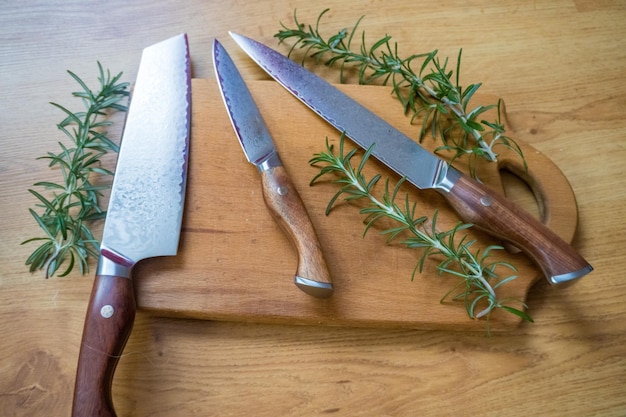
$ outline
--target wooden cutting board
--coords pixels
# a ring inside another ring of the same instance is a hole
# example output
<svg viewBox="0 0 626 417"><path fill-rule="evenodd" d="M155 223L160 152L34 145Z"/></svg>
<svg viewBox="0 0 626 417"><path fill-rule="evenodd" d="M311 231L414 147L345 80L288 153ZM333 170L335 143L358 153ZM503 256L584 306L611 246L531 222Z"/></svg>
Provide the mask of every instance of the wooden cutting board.
<svg viewBox="0 0 626 417"><path fill-rule="evenodd" d="M328 181L312 186L308 183L319 170L308 165L309 158L325 149L326 138L337 145L340 134L271 80L250 82L249 86L273 137L284 164L304 202L319 236L334 281L335 293L328 299L316 299L300 291L293 283L297 260L295 251L264 206L258 170L247 162L235 136L214 79L193 79L191 145L187 196L179 254L175 257L147 259L135 267L135 281L138 306L160 315L204 319L318 325L367 326L476 330L485 331L485 320L470 320L461 301L439 301L458 282L457 278L437 275L435 259L427 263L424 272L410 279L421 252L397 244L387 245L385 238L373 229L363 238L363 215L359 214L360 204L339 202L328 217L324 209L338 187ZM524 176L540 203L536 211L564 240L571 241L577 225L577 206L570 185L559 169L544 155L519 140L530 168ZM411 125L387 87L344 85L339 87L412 138L417 138L419 126ZM526 302L528 290L543 275L524 255L500 251L497 259L510 261L518 267L518 278L500 288L501 298L514 297ZM436 192L416 190L407 186L411 201L418 201L418 213L430 216L438 208L440 229L449 229L460 220ZM502 170L521 172L518 156L500 149L500 164L481 164L480 178L493 189L503 192ZM504 330L516 327L521 320L512 314L496 311L491 318L491 330ZM472 232L469 237L478 239L477 247L501 243L480 232ZM370 176L377 172L397 178L372 158L368 168ZM527 205L529 201L523 187L514 187L512 197ZM495 97L476 97L474 103L494 104ZM437 145L427 136L423 145L432 149Z"/></svg>

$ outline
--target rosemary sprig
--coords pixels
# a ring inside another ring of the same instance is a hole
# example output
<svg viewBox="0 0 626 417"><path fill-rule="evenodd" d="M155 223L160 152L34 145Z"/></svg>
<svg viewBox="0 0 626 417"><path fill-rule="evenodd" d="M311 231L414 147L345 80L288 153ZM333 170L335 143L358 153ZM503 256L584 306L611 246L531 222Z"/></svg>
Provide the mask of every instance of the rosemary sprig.
<svg viewBox="0 0 626 417"><path fill-rule="evenodd" d="M30 272L43 269L46 278L60 272L60 277L69 274L77 263L81 273L88 271L88 257L98 258L99 241L94 236L89 227L91 222L105 217L105 211L100 207L99 198L108 185L98 185L92 181L92 174L108 176L113 176L112 172L100 166L100 160L108 151L117 152L119 147L108 138L105 129L112 124L110 121L101 119L111 111L126 111L126 107L119 102L129 94L127 90L129 83L119 82L122 72L112 78L110 71L104 71L102 65L98 62L100 89L94 92L75 74L68 70L69 75L80 85L83 91L73 92L73 96L82 99L85 111L73 112L56 103L50 103L61 110L66 116L57 126L72 142L69 146L59 142L61 151L57 153L50 152L39 158L49 160L49 167L59 169L62 176L62 182L41 181L33 185L48 191L45 195L33 189L27 190L39 200L38 208L44 210L40 213L31 208L30 212L43 231L45 236L28 239L21 244L38 242L42 244L26 259L26 265L30 265ZM61 273L59 269L66 260L67 266Z"/></svg>
<svg viewBox="0 0 626 417"><path fill-rule="evenodd" d="M422 272L427 259L434 258L441 259L437 267L439 275L447 274L460 278L460 282L441 298L441 302L450 299L463 301L469 317L478 319L484 317L488 320L492 311L499 307L532 323L532 318L525 312L509 305L517 300L525 308L525 304L518 300L510 298L499 300L496 291L499 287L515 279L516 268L510 262L490 261L490 256L493 251L503 249L499 246L490 246L482 250L473 248L476 240L468 240L467 235L461 236L461 232L469 228L470 224L459 223L449 231L438 231L436 211L429 223L427 216L416 217L416 203L411 204L407 193L402 204L398 202L398 197L404 177L391 189L389 179L386 180L382 197L378 198L374 195L374 189L382 177L378 174L368 180L363 173L363 169L372 151L374 145L367 150L356 168L352 164L352 160L357 153L357 148L345 153L343 134L339 143L339 154L335 153L332 145L326 142L326 151L317 154L310 160L310 164L320 168L320 172L311 180L312 185L322 176L331 175L336 178L332 181L342 186L331 199L326 209L326 215L330 213L339 197L344 196L346 201L367 200L367 205L360 209L360 213L366 215L364 235L383 218L391 219L396 226L381 231L389 243L400 236L406 236L402 242L408 248L422 249L422 254L413 271L412 280L418 271ZM495 269L510 271L511 275L502 278Z"/></svg>
<svg viewBox="0 0 626 417"><path fill-rule="evenodd" d="M380 80L385 85L391 81L393 92L404 107L405 112L412 112L411 123L419 117L423 117L420 140L430 131L433 138L439 137L443 144L436 150L452 152L451 162L465 155L470 157L470 172L476 178L477 157L496 162L498 155L494 150L498 144L511 149L523 158L522 151L515 141L505 135L505 129L500 117L501 101L493 105L469 107L469 102L482 83L471 84L464 88L460 84L460 71L462 50L459 51L455 72L449 69L449 59L440 61L437 50L403 58L399 56L397 44L391 44L391 36L387 35L370 46L366 47L365 32L361 33L361 46L357 52L352 46L362 16L350 31L345 28L326 39L321 35L319 28L321 19L330 9L326 9L318 17L315 26L299 23L295 11L293 17L296 28L290 28L281 23L282 29L275 34L280 43L290 39L295 40L289 53L290 57L295 49L303 49L305 53L303 59L310 55L319 62L324 55L331 56L323 62L329 67L340 62L340 76L343 83L345 70L356 68L359 84L369 84ZM495 107L498 115L495 121L489 122L480 117ZM413 67L419 67L418 72L414 71Z"/></svg>

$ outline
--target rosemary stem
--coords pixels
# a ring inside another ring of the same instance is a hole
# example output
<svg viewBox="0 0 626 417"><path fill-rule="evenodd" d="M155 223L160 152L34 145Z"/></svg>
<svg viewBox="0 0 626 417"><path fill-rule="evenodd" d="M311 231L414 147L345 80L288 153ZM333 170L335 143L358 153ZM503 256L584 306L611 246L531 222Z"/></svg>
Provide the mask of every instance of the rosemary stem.
<svg viewBox="0 0 626 417"><path fill-rule="evenodd" d="M35 269L42 269L46 278L50 277L59 271L59 276L66 276L76 264L82 273L88 269L88 258L97 257L98 242L87 225L91 222L102 218L104 211L99 205L100 190L105 186L94 186L90 177L95 172L107 175L113 175L109 171L99 166L101 157L109 151L117 152L117 146L107 137L105 128L112 123L98 119L106 117L109 111L125 111L127 107L119 102L128 95L128 83L119 82L122 73L112 77L98 62L100 89L96 94L74 73L67 71L80 86L82 90L72 93L74 97L81 99L84 108L80 111L74 112L56 103L50 103L62 111L65 117L57 126L71 141L69 145L58 142L62 150L57 153L49 152L39 159L48 159L50 167L58 167L62 177L61 182L43 181L34 185L43 188L46 193L42 193L32 189L28 190L39 200L38 206L44 210L41 214L31 209L31 213L46 235L42 238L37 237L26 240L22 244L39 242L39 246L26 261L32 273ZM68 264L64 271L59 269L65 261Z"/></svg>
<svg viewBox="0 0 626 417"><path fill-rule="evenodd" d="M421 271L426 258L432 256L441 257L437 268L439 273L447 273L464 280L456 286L442 298L442 302L450 296L454 300L463 300L469 317L473 319L489 318L492 311L498 307L532 322L531 317L519 309L503 304L504 300L499 300L495 288L504 282L515 279L515 275L499 279L495 272L496 266L501 265L515 271L513 266L504 262L487 263L486 259L490 250L503 248L493 246L484 250L483 255L479 256L480 251L472 252L469 248L475 241L466 241L466 236L459 239L455 238L456 232L471 226L459 224L449 231L443 232L438 229L436 223L436 212L431 221L424 217L414 217L415 205L411 206L407 197L405 210L395 202L403 180L397 183L392 192L387 181L383 198L377 198L371 190L381 177L378 175L369 180L363 175L362 168L371 154L371 148L367 150L356 170L352 165L351 158L355 155L356 149L344 154L344 136L342 135L339 146L339 154L334 154L332 145L327 142L327 151L314 155L310 162L312 165L323 164L321 171L311 182L312 185L322 174L337 174L340 178L335 181L342 186L332 199L327 208L327 215L338 197L345 193L348 201L364 198L369 201L367 207L361 209L361 214L367 214L365 232L381 218L387 218L398 223L401 227L392 227L380 233L388 236L388 243L402 233L408 233L408 238L403 242L407 247L423 249L423 253L413 272ZM450 295L455 288L463 284L464 290L458 294ZM477 312L479 302L487 304Z"/></svg>
<svg viewBox="0 0 626 417"><path fill-rule="evenodd" d="M408 227L410 232L419 237L423 240L428 242L430 246L442 253L445 258L454 258L462 267L470 272L469 276L473 279L480 281L482 287L488 291L491 297L496 298L495 291L488 281L484 278L481 269L477 268L475 262L469 262L464 258L459 256L453 251L438 240L425 233L414 225L407 222L402 214L398 212L395 206L385 204L378 199L364 188L351 172L349 176L351 182L358 190L367 195L368 199L379 208L383 210L390 218ZM476 316L487 314L492 309L488 307Z"/></svg>
<svg viewBox="0 0 626 417"><path fill-rule="evenodd" d="M469 262L464 258L459 256L444 244L420 230L412 224L406 222L405 218L397 210L394 205L386 205L365 189L358 180L355 173L350 170L345 172L349 179L350 183L362 193L367 196L371 202L386 213L388 217L408 227L413 234L428 242L430 246L442 253L446 258L454 258L465 269L469 271L472 278L478 280L481 284L489 293L493 298L497 297L495 291L488 281L484 278L481 270L476 267L476 263ZM485 314L491 310L489 307L481 313Z"/></svg>
<svg viewBox="0 0 626 417"><path fill-rule="evenodd" d="M495 298L496 296L495 290L493 288L486 280L482 275L483 274L477 274L475 277L480 281L484 288L486 288L493 297Z"/></svg>

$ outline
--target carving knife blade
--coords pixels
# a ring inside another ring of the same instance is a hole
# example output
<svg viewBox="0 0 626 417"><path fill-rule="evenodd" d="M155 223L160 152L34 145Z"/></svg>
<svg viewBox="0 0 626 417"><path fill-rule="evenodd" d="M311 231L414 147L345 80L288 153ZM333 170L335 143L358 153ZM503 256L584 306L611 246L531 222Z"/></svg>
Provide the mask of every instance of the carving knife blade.
<svg viewBox="0 0 626 417"><path fill-rule="evenodd" d="M334 292L331 277L315 230L304 205L281 162L274 143L252 96L231 58L218 40L213 41L213 60L218 84L228 113L237 137L248 161L257 167L261 175L264 200L272 216L290 238L298 253L298 263L294 281L297 287L306 293L319 298L329 297Z"/></svg>
<svg viewBox="0 0 626 417"><path fill-rule="evenodd" d="M534 217L508 200L468 177L422 147L366 108L324 80L288 58L255 40L231 32L231 36L248 55L274 79L302 102L365 150L374 144L372 155L418 188L423 189L433 188L443 195L464 221L471 223L491 234L512 243L531 257L541 268L549 283L556 284L582 277L593 270L586 260L567 243Z"/></svg>
<svg viewBox="0 0 626 417"><path fill-rule="evenodd" d="M190 118L190 70L187 35L181 34L144 49L124 129L104 228L96 277L86 315L78 363L72 411L73 417L115 416L111 393L111 385L116 366L132 328L136 308L130 271L137 262L148 257L175 255L178 247L185 195Z"/></svg>

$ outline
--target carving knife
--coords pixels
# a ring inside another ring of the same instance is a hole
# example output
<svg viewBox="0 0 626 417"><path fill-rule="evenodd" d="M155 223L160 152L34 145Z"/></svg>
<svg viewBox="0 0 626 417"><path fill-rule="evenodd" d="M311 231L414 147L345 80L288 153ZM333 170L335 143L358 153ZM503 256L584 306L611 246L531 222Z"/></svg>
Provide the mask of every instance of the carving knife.
<svg viewBox="0 0 626 417"><path fill-rule="evenodd" d="M78 363L72 411L73 417L115 416L111 393L111 385L116 366L132 328L136 309L131 272L136 262L149 257L175 255L178 247L186 185L188 145L190 120L190 69L187 36L181 34L146 48L143 52L123 134L103 232L99 261L93 288L86 315Z"/></svg>
<svg viewBox="0 0 626 417"><path fill-rule="evenodd" d="M231 32L231 36L248 55L274 79L302 102L361 147L366 149L374 145L372 155L420 189L434 189L444 196L465 222L471 223L497 237L510 242L530 256L540 267L549 282L555 284L582 277L593 270L586 260L561 238L527 212L503 197L468 177L428 151L332 85L288 58L255 40Z"/></svg>
<svg viewBox="0 0 626 417"><path fill-rule="evenodd" d="M333 286L318 238L301 198L289 178L282 164L273 141L258 109L244 81L224 47L215 39L213 45L213 58L217 81L228 113L247 160L257 167L261 175L264 200L271 214L291 240L298 253L298 263L294 281L297 287L306 293L319 298L329 297L333 292Z"/></svg>

